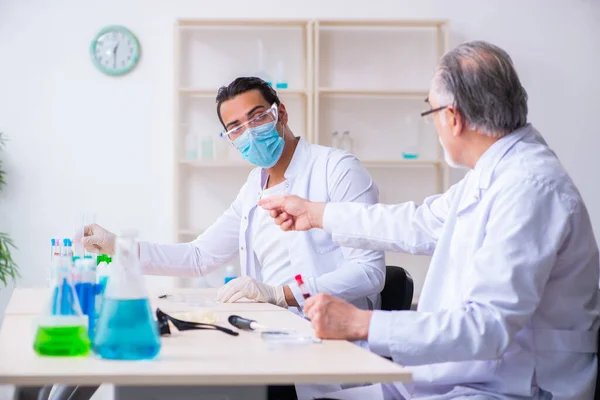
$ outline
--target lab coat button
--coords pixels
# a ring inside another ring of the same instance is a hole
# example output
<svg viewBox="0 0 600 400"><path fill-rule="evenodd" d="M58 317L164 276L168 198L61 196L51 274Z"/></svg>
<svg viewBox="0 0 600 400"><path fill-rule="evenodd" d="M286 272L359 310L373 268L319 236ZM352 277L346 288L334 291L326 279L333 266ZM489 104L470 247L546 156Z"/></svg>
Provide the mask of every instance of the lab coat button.
<svg viewBox="0 0 600 400"><path fill-rule="evenodd" d="M243 251L244 251L244 247L242 246L239 248Z"/></svg>

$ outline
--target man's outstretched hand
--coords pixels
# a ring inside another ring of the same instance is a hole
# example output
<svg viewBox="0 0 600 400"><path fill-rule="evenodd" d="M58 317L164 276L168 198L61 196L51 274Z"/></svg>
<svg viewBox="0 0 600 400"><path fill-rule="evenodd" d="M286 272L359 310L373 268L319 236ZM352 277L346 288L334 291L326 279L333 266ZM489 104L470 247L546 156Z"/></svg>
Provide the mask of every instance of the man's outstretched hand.
<svg viewBox="0 0 600 400"><path fill-rule="evenodd" d="M322 228L323 222L323 214L325 210L326 203L314 203L293 195L282 195L278 196L273 196L260 200L258 204L266 210L270 211L270 216L274 218L276 224L280 226L282 230L287 231L292 230L303 231L315 228Z"/></svg>

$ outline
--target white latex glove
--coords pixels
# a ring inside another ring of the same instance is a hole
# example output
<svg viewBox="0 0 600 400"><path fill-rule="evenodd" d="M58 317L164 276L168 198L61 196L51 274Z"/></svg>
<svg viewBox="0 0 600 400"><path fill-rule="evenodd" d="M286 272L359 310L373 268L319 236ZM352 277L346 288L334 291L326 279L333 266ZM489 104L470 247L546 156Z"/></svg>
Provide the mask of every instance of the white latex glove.
<svg viewBox="0 0 600 400"><path fill-rule="evenodd" d="M87 251L94 253L100 253L109 255L113 255L115 251L115 247L116 235L96 224L92 224L84 226L84 236L81 240L82 244Z"/></svg>
<svg viewBox="0 0 600 400"><path fill-rule="evenodd" d="M271 286L257 281L253 278L249 276L244 276L232 280L218 290L217 296L217 300L224 302L235 302L243 297L260 302L264 302L274 304L280 307L288 307L284 293L283 286Z"/></svg>

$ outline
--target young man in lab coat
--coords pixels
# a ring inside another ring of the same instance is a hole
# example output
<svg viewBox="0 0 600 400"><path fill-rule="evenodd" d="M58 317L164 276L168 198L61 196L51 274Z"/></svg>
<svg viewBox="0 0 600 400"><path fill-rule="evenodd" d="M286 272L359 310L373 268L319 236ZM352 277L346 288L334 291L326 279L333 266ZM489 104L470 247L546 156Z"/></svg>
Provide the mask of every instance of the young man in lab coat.
<svg viewBox="0 0 600 400"><path fill-rule="evenodd" d="M316 201L355 202L374 204L378 202L378 189L368 173L354 156L337 149L310 144L305 139L294 136L288 125L288 114L273 88L259 78L241 77L219 90L217 97L217 115L224 128L222 136L241 152L244 159L257 166L251 173L230 207L205 232L192 242L179 244L162 244L139 242L140 264L145 274L185 277L196 277L204 275L225 264L239 254L241 265L242 277L233 280L219 290L218 299L224 302L233 302L242 298L271 303L281 307L303 306L304 298L293 277L300 273L314 290L338 296L362 309L379 308L380 296L385 280L384 252L341 247L333 242L330 234L320 231L283 233L266 211L256 205L259 199L278 194L293 194ZM113 254L115 249L115 235L97 224L85 226L82 243L88 251ZM339 385L316 386L297 386L300 396L303 391L319 392L331 388L341 389ZM275 398L287 398L286 388L280 393L269 388ZM73 387L61 387L66 396L73 391Z"/></svg>
<svg viewBox="0 0 600 400"><path fill-rule="evenodd" d="M378 202L378 190L367 171L354 156L336 149L310 144L305 139L294 136L288 125L288 114L273 88L259 78L242 77L221 88L217 95L217 115L224 128L223 135L248 161L258 167L251 171L246 182L229 208L201 235L191 243L171 244L140 243L140 263L145 274L190 277L202 276L228 262L239 253L242 277L231 281L218 291L218 298L225 302L232 302L244 297L261 302L267 302L283 307L302 306L305 300L294 280L295 274L302 274L305 280L315 283L319 291L340 297L363 309L377 308L381 291L385 280L384 252L340 247L332 241L331 235L322 231L284 233L275 224L266 211L257 206L258 199L276 194L293 194L316 201L355 202L374 204ZM84 246L90 251L114 254L115 235L96 224L85 227Z"/></svg>
<svg viewBox="0 0 600 400"><path fill-rule="evenodd" d="M433 255L416 312L362 311L341 299L322 294L307 300L304 309L318 336L331 339L368 340L371 350L410 368L414 376L412 385L378 385L330 394L332 398L375 398L498 399L593 399L597 363L599 254L588 213L576 187L536 129L527 122L527 95L507 54L502 49L484 42L470 42L457 47L442 58L428 97L430 109L421 115L433 118L448 164L470 168L466 177L443 194L429 197L420 206L411 202L397 205L371 205L309 202L294 196L265 199L259 204L270 210L283 230L325 229L342 246Z"/></svg>

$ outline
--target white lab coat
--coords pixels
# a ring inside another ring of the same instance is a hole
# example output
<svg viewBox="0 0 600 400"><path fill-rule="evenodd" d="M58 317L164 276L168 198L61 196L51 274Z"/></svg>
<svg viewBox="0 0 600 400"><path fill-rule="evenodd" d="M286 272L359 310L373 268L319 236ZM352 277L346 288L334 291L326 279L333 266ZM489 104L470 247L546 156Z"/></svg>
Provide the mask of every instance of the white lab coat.
<svg viewBox="0 0 600 400"><path fill-rule="evenodd" d="M369 344L371 350L409 367L413 373L413 385L399 386L393 398L405 397L447 399L471 395L507 399L549 398L549 392L556 399L592 399L596 375L596 353L599 318L598 292L599 274L598 248L587 211L578 191L556 157L533 127L528 125L499 140L487 150L466 177L444 194L427 198L419 207L412 202L396 205L328 204L324 215L324 227L339 245L381 250L433 255L417 310L395 312L375 311L370 327Z"/></svg>
<svg viewBox="0 0 600 400"><path fill-rule="evenodd" d="M252 170L232 205L201 235L191 243L162 245L144 242L140 242L140 263L145 274L194 277L201 276L226 263L239 254L242 274L252 276L262 281L261 271L255 257L252 242L252 225L255 209L268 175L262 168ZM341 297L364 309L378 307L379 295L385 282L384 252L340 247L332 241L331 235L321 230L312 230L307 232L285 232L287 247L293 270L306 278L314 277L319 291ZM375 204L378 200L378 190L367 171L354 156L336 149L311 144L300 138L292 159L285 173L286 183L286 192L317 202L339 201ZM292 283L290 287L300 306L305 302L298 286ZM290 283L295 281L290 275Z"/></svg>

